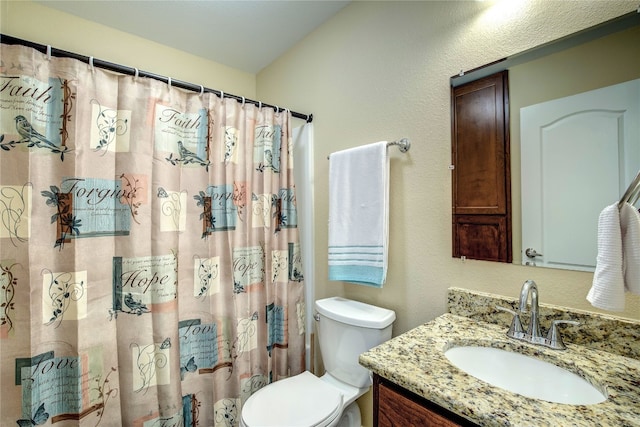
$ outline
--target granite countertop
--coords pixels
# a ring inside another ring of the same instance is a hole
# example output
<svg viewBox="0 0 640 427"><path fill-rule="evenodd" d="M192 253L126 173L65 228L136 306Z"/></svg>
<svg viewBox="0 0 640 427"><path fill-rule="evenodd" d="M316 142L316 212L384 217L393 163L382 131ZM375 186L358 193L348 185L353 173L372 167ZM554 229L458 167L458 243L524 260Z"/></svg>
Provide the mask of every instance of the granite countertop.
<svg viewBox="0 0 640 427"><path fill-rule="evenodd" d="M506 338L506 329L502 326L448 313L388 341L361 355L360 364L375 373L481 426L626 426L640 426L640 360L604 351L565 342L568 348L564 351L554 350ZM526 397L498 388L465 373L450 363L443 353L449 348L462 345L474 345L495 347L516 351L553 363L579 375L609 396L603 403L588 405L571 405L554 403Z"/></svg>

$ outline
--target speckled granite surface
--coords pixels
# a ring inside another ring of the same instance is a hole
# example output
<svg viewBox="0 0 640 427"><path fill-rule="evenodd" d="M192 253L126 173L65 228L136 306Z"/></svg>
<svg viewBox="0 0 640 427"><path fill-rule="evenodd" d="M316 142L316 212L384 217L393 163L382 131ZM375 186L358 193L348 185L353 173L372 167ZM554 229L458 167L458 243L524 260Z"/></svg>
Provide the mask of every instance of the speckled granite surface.
<svg viewBox="0 0 640 427"><path fill-rule="evenodd" d="M486 322L472 318L448 313L390 340L360 356L360 364L374 372L415 393L482 426L640 426L640 359L622 356L618 353L571 343L569 339L565 340L567 350L559 351L508 339L505 326ZM569 405L553 403L529 398L494 387L461 371L450 363L443 354L448 348L461 345L473 345L497 347L515 351L548 361L580 375L608 396L605 402L593 405ZM633 349L640 344L636 339L634 345L625 346ZM629 326L634 329L633 321Z"/></svg>
<svg viewBox="0 0 640 427"><path fill-rule="evenodd" d="M540 325L546 331L551 324L551 320L562 319L572 319L580 322L579 326L562 326L561 332L564 342L578 344L589 348L606 351L633 358L640 359L640 322L608 315L566 308L548 304L540 303ZM458 288L449 288L448 293L448 309L450 313L490 323L502 325L508 329L513 316L508 313L497 310L496 305L513 309L517 306L517 299ZM526 327L529 317L527 313L523 317L523 323Z"/></svg>

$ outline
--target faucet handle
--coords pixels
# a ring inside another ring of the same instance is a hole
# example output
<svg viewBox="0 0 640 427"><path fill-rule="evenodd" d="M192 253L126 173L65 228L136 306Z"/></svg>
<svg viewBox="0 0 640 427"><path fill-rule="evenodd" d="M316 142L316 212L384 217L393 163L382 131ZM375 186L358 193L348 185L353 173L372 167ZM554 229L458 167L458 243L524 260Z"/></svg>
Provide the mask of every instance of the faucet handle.
<svg viewBox="0 0 640 427"><path fill-rule="evenodd" d="M546 339L549 346L554 349L567 349L558 330L558 325L564 324L579 325L580 322L572 320L564 320L553 320Z"/></svg>
<svg viewBox="0 0 640 427"><path fill-rule="evenodd" d="M511 314L515 316L520 314L519 311L514 310L506 307L499 306L495 306L495 307L497 310L506 312Z"/></svg>
<svg viewBox="0 0 640 427"><path fill-rule="evenodd" d="M511 314L514 316L511 323L510 327L506 335L510 337L514 337L517 335L524 333L523 327L520 318L520 312L504 307L498 306L494 306L497 310L506 312Z"/></svg>

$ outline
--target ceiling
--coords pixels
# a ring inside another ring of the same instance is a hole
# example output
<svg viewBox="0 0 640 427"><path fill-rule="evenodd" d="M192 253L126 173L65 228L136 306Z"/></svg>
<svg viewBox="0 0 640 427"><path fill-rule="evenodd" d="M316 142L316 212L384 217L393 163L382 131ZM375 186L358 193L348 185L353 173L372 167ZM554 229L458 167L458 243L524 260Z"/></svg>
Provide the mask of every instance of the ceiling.
<svg viewBox="0 0 640 427"><path fill-rule="evenodd" d="M300 0L296 1L268 0L126 0L41 0L36 2L49 7L168 46L253 74L257 73L348 4L350 0Z"/></svg>

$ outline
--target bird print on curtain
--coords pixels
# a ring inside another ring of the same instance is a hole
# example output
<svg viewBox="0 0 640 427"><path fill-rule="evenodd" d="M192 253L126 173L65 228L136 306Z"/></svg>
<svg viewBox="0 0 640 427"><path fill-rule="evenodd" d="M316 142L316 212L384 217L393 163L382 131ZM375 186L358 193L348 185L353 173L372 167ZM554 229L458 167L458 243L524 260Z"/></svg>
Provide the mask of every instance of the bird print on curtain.
<svg viewBox="0 0 640 427"><path fill-rule="evenodd" d="M37 426L69 422L79 426L238 426L242 405L250 395L268 383L304 371L304 290L291 145L290 114L205 94L185 92L158 81L106 72L72 59L50 58L28 47L3 45L0 72L0 376L2 383L0 425Z"/></svg>

